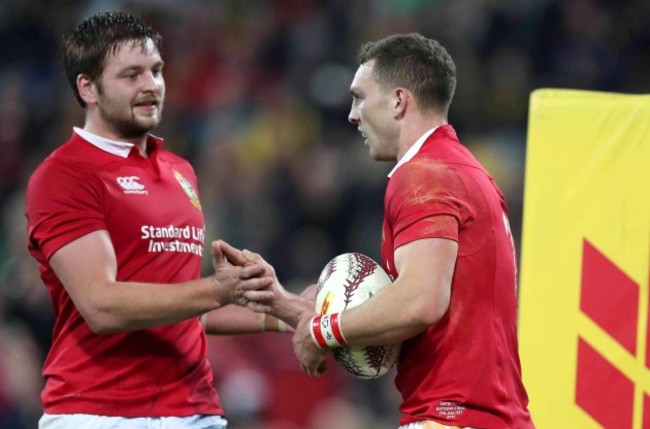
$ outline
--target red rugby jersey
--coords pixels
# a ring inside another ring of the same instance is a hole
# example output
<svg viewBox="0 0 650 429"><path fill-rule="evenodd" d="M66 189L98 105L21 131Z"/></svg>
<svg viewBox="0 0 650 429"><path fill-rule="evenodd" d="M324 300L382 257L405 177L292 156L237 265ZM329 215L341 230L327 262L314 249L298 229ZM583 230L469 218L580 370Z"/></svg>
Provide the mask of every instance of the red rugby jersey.
<svg viewBox="0 0 650 429"><path fill-rule="evenodd" d="M421 148L414 147L392 172L385 195L385 214L381 252L384 268L395 277L394 250L407 243L421 238L447 238L458 242L458 257L452 283L449 309L440 321L424 332L404 342L397 367L396 385L402 395L402 424L428 419L455 426L481 427L487 429L506 428L513 429L534 427L527 409L528 398L522 383L517 341L516 261L503 197L492 178L459 141L452 127L446 125L437 128L424 142Z"/></svg>
<svg viewBox="0 0 650 429"><path fill-rule="evenodd" d="M42 370L46 381L42 396L45 412L53 414L68 413L84 413L113 416L183 416L197 414L223 414L219 398L213 386L211 369L207 359L205 334L197 318L169 326L110 335L96 335L90 330L48 262L50 257L65 244L93 231L105 230L109 232L117 258L117 281L175 283L199 278L205 226L197 191L195 172L187 161L163 149L161 140L150 135L147 142L150 156L144 159L133 145L104 139L76 128L70 140L51 154L36 170L29 181L26 199L30 253L39 261L41 277L50 293L56 318L51 347Z"/></svg>

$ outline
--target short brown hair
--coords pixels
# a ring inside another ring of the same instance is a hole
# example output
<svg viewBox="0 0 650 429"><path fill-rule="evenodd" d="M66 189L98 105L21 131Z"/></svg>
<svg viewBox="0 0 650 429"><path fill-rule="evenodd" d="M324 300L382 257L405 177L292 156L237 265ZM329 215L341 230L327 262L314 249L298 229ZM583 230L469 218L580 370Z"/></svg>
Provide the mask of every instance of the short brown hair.
<svg viewBox="0 0 650 429"><path fill-rule="evenodd" d="M438 41L427 38L417 33L393 35L380 40L363 44L358 55L358 60L360 65L375 59L374 72L377 80L383 87L392 88L401 86L412 92L420 108L424 110L437 110L446 115L452 100L456 85L456 67L451 57L447 51Z"/></svg>
<svg viewBox="0 0 650 429"><path fill-rule="evenodd" d="M78 74L87 74L92 81L100 77L104 69L106 58L127 42L133 41L144 46L147 40L151 39L156 49L161 53L162 45L162 37L159 33L136 17L122 12L103 12L90 17L79 24L74 31L64 37L64 48L63 57L67 78L80 105L85 108L86 104L80 96L76 84Z"/></svg>

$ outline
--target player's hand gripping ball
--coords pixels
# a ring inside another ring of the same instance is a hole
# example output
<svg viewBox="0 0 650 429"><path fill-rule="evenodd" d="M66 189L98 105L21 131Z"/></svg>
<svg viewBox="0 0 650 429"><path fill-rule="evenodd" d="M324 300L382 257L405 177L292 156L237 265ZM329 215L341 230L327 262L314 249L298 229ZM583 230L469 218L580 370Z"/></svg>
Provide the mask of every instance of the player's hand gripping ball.
<svg viewBox="0 0 650 429"><path fill-rule="evenodd" d="M315 312L320 315L335 313L360 305L380 290L393 283L387 273L373 260L367 256L359 253L346 253L333 258L324 268L319 278L315 303ZM340 347L332 348L332 352L337 364L355 377L367 379L377 378L383 375L395 365L401 348L401 344L382 345L359 347ZM343 332L345 327L345 320L342 321Z"/></svg>

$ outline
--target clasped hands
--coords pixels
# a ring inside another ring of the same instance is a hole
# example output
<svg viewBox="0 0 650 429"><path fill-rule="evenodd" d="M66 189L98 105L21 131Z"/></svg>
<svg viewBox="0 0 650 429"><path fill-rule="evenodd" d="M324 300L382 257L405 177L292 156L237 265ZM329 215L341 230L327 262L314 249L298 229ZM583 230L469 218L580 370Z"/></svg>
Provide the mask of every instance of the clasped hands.
<svg viewBox="0 0 650 429"><path fill-rule="evenodd" d="M212 244L216 270L218 261L221 268L227 265L248 268L253 267L259 271L258 276L265 279L273 279L265 287L242 289L237 294L236 304L247 307L255 312L269 314L283 321L293 329L293 343L294 351L300 363L301 369L311 376L321 375L326 370L326 363L325 359L328 349L321 349L312 340L309 326L314 313L314 303L316 292L316 285L310 285L299 295L287 292L280 283L273 267L258 254L245 250L238 250L221 239Z"/></svg>

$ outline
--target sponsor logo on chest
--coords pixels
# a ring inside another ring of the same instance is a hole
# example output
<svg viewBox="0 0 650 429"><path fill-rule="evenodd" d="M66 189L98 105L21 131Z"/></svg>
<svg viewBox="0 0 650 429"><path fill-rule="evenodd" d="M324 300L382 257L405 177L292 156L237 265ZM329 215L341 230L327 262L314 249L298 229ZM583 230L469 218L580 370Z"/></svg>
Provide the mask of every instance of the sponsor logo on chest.
<svg viewBox="0 0 650 429"><path fill-rule="evenodd" d="M144 225L141 228L141 239L147 242L147 249L149 253L190 253L198 256L202 256L205 234L205 229L202 227L191 226L191 225L178 226L170 224L166 226Z"/></svg>
<svg viewBox="0 0 650 429"><path fill-rule="evenodd" d="M143 184L139 182L140 178L137 176L125 176L121 177L117 177L117 182L123 190L124 194L129 194L148 195L148 192Z"/></svg>
<svg viewBox="0 0 650 429"><path fill-rule="evenodd" d="M115 178L125 195L148 195L149 193L144 184L140 183L141 179L137 176L123 176ZM188 196L189 200L194 207L201 211L202 207L197 193L189 180L185 178L182 174L175 170L172 170L174 176L186 195Z"/></svg>

